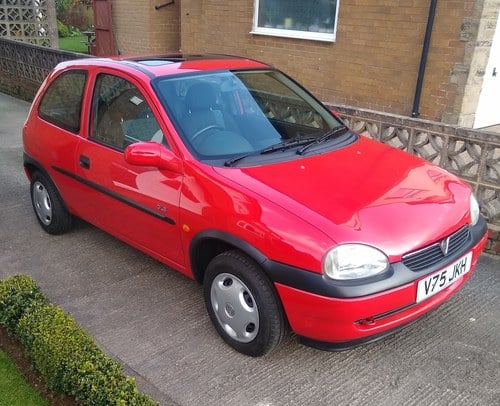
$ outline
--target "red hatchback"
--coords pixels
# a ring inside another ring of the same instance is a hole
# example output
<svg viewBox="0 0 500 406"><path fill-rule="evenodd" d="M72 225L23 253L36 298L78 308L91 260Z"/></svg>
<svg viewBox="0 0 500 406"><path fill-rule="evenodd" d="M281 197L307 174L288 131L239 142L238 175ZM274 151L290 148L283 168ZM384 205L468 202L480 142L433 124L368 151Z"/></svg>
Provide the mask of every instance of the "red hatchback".
<svg viewBox="0 0 500 406"><path fill-rule="evenodd" d="M74 216L82 218L203 284L207 310L216 329L226 342L242 353L258 357L275 348L290 328L307 344L324 349L343 349L378 339L437 307L458 290L469 277L486 242L486 226L469 186L454 176L424 160L355 134L307 91L283 73L263 63L240 57L175 55L122 59L87 59L61 63L49 74L34 100L23 131L25 170L31 182L31 199L39 223L50 235L69 231Z"/></svg>

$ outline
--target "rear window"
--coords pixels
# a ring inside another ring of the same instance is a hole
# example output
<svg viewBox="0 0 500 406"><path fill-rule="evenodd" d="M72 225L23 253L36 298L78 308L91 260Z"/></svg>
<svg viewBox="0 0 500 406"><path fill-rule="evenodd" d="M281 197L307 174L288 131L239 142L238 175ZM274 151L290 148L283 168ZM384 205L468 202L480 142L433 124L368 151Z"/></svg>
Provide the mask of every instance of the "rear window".
<svg viewBox="0 0 500 406"><path fill-rule="evenodd" d="M45 120L72 132L77 133L80 131L80 124L82 101L86 78L86 72L80 70L66 72L62 74L53 81L47 89L43 97L39 107L39 115Z"/></svg>

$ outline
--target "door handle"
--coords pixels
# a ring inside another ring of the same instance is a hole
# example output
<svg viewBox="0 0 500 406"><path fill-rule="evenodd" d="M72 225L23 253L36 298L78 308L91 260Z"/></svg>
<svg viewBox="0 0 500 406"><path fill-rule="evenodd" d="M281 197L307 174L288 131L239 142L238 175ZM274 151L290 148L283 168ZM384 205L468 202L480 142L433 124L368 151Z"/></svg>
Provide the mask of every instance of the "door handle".
<svg viewBox="0 0 500 406"><path fill-rule="evenodd" d="M497 71L495 66L493 69L493 71L492 76L495 77L497 76Z"/></svg>
<svg viewBox="0 0 500 406"><path fill-rule="evenodd" d="M83 155L82 154L79 158L79 164L82 168L86 169L90 169L90 159L87 157Z"/></svg>

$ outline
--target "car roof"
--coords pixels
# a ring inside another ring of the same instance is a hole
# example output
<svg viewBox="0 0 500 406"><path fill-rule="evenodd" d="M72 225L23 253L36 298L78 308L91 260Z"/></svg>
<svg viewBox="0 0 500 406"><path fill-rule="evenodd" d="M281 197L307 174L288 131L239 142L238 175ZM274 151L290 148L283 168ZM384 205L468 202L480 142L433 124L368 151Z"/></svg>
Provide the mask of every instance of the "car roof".
<svg viewBox="0 0 500 406"><path fill-rule="evenodd" d="M161 76L203 71L234 69L252 69L271 68L271 66L262 62L247 58L229 55L217 54L193 54L171 53L172 54L152 55L124 56L120 56L105 58L90 58L70 61L59 64L65 67L105 66L115 68L126 71L134 70L142 72L151 78Z"/></svg>

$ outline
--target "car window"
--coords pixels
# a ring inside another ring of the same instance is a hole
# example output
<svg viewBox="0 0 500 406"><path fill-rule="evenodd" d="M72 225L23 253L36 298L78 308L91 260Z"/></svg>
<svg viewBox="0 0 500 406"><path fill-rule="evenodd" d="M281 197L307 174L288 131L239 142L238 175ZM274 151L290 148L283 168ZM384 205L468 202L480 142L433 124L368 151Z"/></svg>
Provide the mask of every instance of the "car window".
<svg viewBox="0 0 500 406"><path fill-rule="evenodd" d="M251 96L250 100L254 100L268 119L278 121L291 123L317 129L327 129L328 125L318 111L299 93L293 88L291 83L286 83L286 78L281 77L280 80L273 74L263 74L259 72L239 72L236 75L246 86Z"/></svg>
<svg viewBox="0 0 500 406"><path fill-rule="evenodd" d="M255 153L281 142L294 140L318 138L330 130L341 125L330 112L295 82L277 71L265 70L220 71L186 74L169 77L161 77L154 80L153 85L157 93L185 144L196 157L203 160L227 159L227 157Z"/></svg>
<svg viewBox="0 0 500 406"><path fill-rule="evenodd" d="M97 78L93 98L93 117L90 137L102 143L121 150L133 143L144 141L154 141L160 143L165 143L164 136L155 117L146 99L134 85L125 79L110 74L100 74Z"/></svg>
<svg viewBox="0 0 500 406"><path fill-rule="evenodd" d="M80 129L81 108L86 76L86 71L70 71L63 73L54 80L47 89L41 101L38 112L41 117L46 120L67 130L78 133Z"/></svg>

